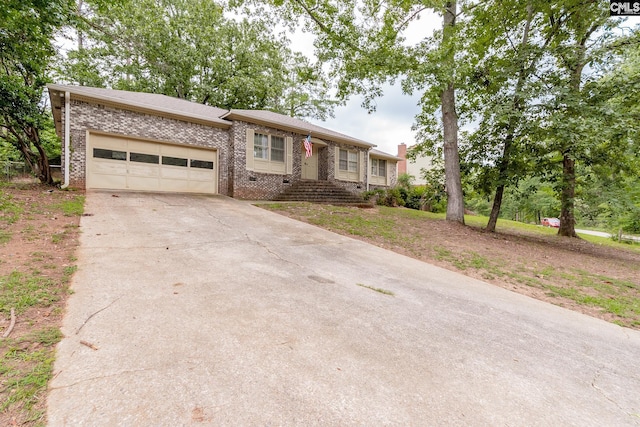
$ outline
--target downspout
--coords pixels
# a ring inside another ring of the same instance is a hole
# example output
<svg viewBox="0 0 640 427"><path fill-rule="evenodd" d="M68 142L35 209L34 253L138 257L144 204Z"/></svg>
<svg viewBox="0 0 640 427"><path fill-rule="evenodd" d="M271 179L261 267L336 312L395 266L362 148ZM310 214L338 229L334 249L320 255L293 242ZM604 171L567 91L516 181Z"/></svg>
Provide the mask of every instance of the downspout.
<svg viewBox="0 0 640 427"><path fill-rule="evenodd" d="M65 103L64 132L64 182L61 188L66 188L69 186L70 176L70 93L67 91L65 91Z"/></svg>
<svg viewBox="0 0 640 427"><path fill-rule="evenodd" d="M370 155L370 150L367 150L367 165L365 169L366 185L366 191L369 191L369 177L371 168L370 163L371 162Z"/></svg>

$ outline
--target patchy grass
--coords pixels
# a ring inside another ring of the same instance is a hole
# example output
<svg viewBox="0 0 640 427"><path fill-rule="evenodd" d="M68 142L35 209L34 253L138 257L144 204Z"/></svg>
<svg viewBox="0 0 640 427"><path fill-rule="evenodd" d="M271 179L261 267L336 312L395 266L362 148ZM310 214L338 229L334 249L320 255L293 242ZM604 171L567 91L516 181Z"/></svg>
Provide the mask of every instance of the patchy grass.
<svg viewBox="0 0 640 427"><path fill-rule="evenodd" d="M75 195L72 199L66 200L52 206L54 208L61 210L65 216L81 216L84 212L84 207L85 199L84 195Z"/></svg>
<svg viewBox="0 0 640 427"><path fill-rule="evenodd" d="M20 203L15 201L12 195L2 191L0 191L0 220L11 224L18 220L23 209Z"/></svg>
<svg viewBox="0 0 640 427"><path fill-rule="evenodd" d="M26 415L24 419L25 423L32 423L36 425L43 425L44 417L44 409L41 404L45 396L47 383L51 378L55 352L53 347L63 336L57 327L44 327L16 340L8 340L7 349L0 360L0 374L2 378L2 386L9 391L7 398L0 405L0 411L5 411L15 406L19 406Z"/></svg>
<svg viewBox="0 0 640 427"><path fill-rule="evenodd" d="M0 313L9 314L10 308L14 308L19 315L31 307L48 307L53 303L60 299L60 288L55 287L50 279L37 275L29 275L15 271L7 276L0 277L0 287L2 290L0 294Z"/></svg>
<svg viewBox="0 0 640 427"><path fill-rule="evenodd" d="M9 232L4 230L0 229L0 245L8 243L12 238L12 233Z"/></svg>
<svg viewBox="0 0 640 427"><path fill-rule="evenodd" d="M640 329L640 245L634 246L595 236L584 236L583 240L560 237L555 229L499 219L496 233L483 232L489 218L477 216L465 216L466 227L444 221L445 215L400 208L379 206L373 209L363 209L303 203L256 204L270 210L428 262L546 301L629 327Z"/></svg>
<svg viewBox="0 0 640 427"><path fill-rule="evenodd" d="M16 185L3 183L0 188L0 334L8 327L11 308L16 310L16 325L7 339L0 339L0 425L16 425L35 426L46 425L45 408L47 384L51 378L56 344L62 337L60 327L66 298L70 293L68 283L76 269L74 253L78 243L78 222L83 210L84 197L80 194L60 191L34 184L22 184ZM11 244L1 244L9 239Z"/></svg>
<svg viewBox="0 0 640 427"><path fill-rule="evenodd" d="M623 248L634 251L640 253L640 242L623 241L623 242L614 241L613 239L604 237L590 235L584 234L580 234L580 238L598 245L609 246L613 248Z"/></svg>

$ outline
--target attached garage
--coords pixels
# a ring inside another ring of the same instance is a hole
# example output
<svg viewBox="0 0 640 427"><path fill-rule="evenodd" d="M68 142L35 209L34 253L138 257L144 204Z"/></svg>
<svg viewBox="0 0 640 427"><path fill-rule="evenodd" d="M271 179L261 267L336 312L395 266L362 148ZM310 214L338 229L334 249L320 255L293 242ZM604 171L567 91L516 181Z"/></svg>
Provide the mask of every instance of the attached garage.
<svg viewBox="0 0 640 427"><path fill-rule="evenodd" d="M89 133L87 140L87 170L86 174L87 182L86 187L92 189L112 189L163 192L217 193L218 173L218 150L143 140L98 133Z"/></svg>

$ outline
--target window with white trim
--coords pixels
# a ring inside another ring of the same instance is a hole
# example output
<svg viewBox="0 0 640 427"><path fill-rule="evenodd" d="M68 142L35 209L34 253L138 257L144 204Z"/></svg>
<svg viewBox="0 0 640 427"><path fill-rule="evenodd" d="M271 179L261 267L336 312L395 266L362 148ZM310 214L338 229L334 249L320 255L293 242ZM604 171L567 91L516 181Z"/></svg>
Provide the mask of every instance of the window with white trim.
<svg viewBox="0 0 640 427"><path fill-rule="evenodd" d="M340 149L339 152L339 168L341 171L354 172L358 172L358 153L355 151Z"/></svg>
<svg viewBox="0 0 640 427"><path fill-rule="evenodd" d="M387 164L386 160L378 159L373 159L372 157L371 162L371 175L373 176L386 177L386 172Z"/></svg>
<svg viewBox="0 0 640 427"><path fill-rule="evenodd" d="M254 133L254 158L259 159L269 160L269 148L268 135L258 133Z"/></svg>
<svg viewBox="0 0 640 427"><path fill-rule="evenodd" d="M362 157L362 153L357 151L339 148L336 149L336 178L351 181L356 181L362 180L360 166L363 161Z"/></svg>
<svg viewBox="0 0 640 427"><path fill-rule="evenodd" d="M258 133L254 133L254 158L264 160L283 163L285 160L285 139L282 137Z"/></svg>
<svg viewBox="0 0 640 427"><path fill-rule="evenodd" d="M291 174L293 161L292 153L293 141L293 137L272 135L266 132L259 132L249 127L246 131L246 166L247 170L257 172L279 174Z"/></svg>
<svg viewBox="0 0 640 427"><path fill-rule="evenodd" d="M271 136L270 153L270 161L285 162L285 140L283 137L275 136Z"/></svg>

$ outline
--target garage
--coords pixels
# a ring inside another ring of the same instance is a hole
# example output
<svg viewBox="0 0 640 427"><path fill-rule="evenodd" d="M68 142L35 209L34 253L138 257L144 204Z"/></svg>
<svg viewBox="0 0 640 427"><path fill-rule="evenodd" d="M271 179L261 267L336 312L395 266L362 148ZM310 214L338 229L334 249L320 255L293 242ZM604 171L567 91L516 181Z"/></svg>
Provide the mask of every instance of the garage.
<svg viewBox="0 0 640 427"><path fill-rule="evenodd" d="M198 148L189 146L135 139L90 132L87 143L87 178L86 187L93 189L108 189L171 192L200 193L217 193L217 151L213 149Z"/></svg>

